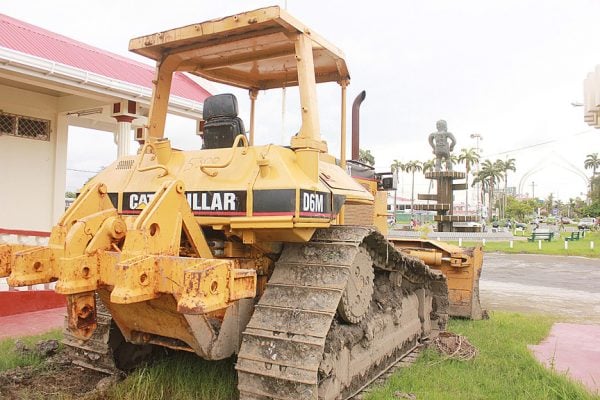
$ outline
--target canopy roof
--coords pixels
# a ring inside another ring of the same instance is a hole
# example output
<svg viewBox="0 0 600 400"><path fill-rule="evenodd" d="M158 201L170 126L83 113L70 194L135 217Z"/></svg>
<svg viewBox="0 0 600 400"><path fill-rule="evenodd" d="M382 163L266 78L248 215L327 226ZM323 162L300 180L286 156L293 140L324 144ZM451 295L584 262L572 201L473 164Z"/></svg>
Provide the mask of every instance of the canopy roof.
<svg viewBox="0 0 600 400"><path fill-rule="evenodd" d="M110 85L119 86L122 82L150 89L154 78L154 68L150 66L89 45L10 17L6 15L0 14L0 48L6 48L46 60L75 68L84 74L91 73L121 82L109 82ZM203 101L210 93L185 75L177 73L174 77L171 89L172 95L199 102ZM51 66L51 71L46 75L56 74L56 67ZM15 65L15 61L7 60L6 64ZM0 65L5 63L0 54ZM85 83L90 80L86 76Z"/></svg>
<svg viewBox="0 0 600 400"><path fill-rule="evenodd" d="M297 62L295 56L295 38L297 34L305 34L312 42L316 82L339 82L350 78L343 53L324 39L310 30L286 12L274 6L170 30L150 35L132 39L128 48L134 52L158 61L164 56L174 56L180 59L178 70L189 72L210 80L248 89L266 89L293 86L298 85Z"/></svg>

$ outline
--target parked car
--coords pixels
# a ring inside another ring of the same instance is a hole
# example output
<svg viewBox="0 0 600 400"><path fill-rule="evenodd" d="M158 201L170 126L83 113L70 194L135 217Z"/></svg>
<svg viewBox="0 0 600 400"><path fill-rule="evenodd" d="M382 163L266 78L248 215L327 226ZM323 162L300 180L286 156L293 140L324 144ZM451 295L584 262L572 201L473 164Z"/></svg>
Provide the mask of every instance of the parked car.
<svg viewBox="0 0 600 400"><path fill-rule="evenodd" d="M573 220L567 217L561 217L561 222L564 224L572 224L574 223Z"/></svg>
<svg viewBox="0 0 600 400"><path fill-rule="evenodd" d="M578 224L578 229L592 229L596 224L596 218L590 217L583 217L585 218L581 218Z"/></svg>

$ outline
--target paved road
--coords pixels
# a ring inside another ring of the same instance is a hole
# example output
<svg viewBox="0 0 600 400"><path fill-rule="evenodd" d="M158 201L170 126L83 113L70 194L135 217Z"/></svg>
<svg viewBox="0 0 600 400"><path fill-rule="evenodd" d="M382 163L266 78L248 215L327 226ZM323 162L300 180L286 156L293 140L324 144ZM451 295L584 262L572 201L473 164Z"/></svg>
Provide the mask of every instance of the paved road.
<svg viewBox="0 0 600 400"><path fill-rule="evenodd" d="M498 309L518 311L548 313L561 315L566 321L577 322L600 323L600 259L558 256L505 254L485 253L480 285L481 302L484 307L491 310Z"/></svg>

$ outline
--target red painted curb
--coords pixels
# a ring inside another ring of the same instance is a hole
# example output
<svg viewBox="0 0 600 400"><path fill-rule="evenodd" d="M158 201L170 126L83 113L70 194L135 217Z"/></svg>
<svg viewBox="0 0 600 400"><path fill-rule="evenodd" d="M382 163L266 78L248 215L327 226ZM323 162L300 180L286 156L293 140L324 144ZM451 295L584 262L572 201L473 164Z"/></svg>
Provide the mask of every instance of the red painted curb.
<svg viewBox="0 0 600 400"><path fill-rule="evenodd" d="M42 231L24 230L10 229L0 228L0 234L11 234L27 236L48 237L49 237L51 233L49 232Z"/></svg>
<svg viewBox="0 0 600 400"><path fill-rule="evenodd" d="M50 309L57 308L66 306L66 297L53 291L43 290L39 291L20 291L0 292L0 316L5 316Z"/></svg>

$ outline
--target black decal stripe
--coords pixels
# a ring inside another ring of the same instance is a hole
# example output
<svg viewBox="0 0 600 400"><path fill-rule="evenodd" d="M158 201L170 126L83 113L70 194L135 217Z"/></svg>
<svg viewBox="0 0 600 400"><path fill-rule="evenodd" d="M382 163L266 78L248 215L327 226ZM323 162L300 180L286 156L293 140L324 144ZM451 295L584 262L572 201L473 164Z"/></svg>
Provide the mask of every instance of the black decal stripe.
<svg viewBox="0 0 600 400"><path fill-rule="evenodd" d="M108 193L108 196L111 201L112 204L115 209L119 208L118 207L118 197L119 193Z"/></svg>
<svg viewBox="0 0 600 400"><path fill-rule="evenodd" d="M333 197L332 213L335 215L339 214L340 211L345 201L346 196L334 194Z"/></svg>
<svg viewBox="0 0 600 400"><path fill-rule="evenodd" d="M280 213L284 212L294 214L296 207L296 189L279 189L275 190L253 190L253 214L257 215L260 213Z"/></svg>

